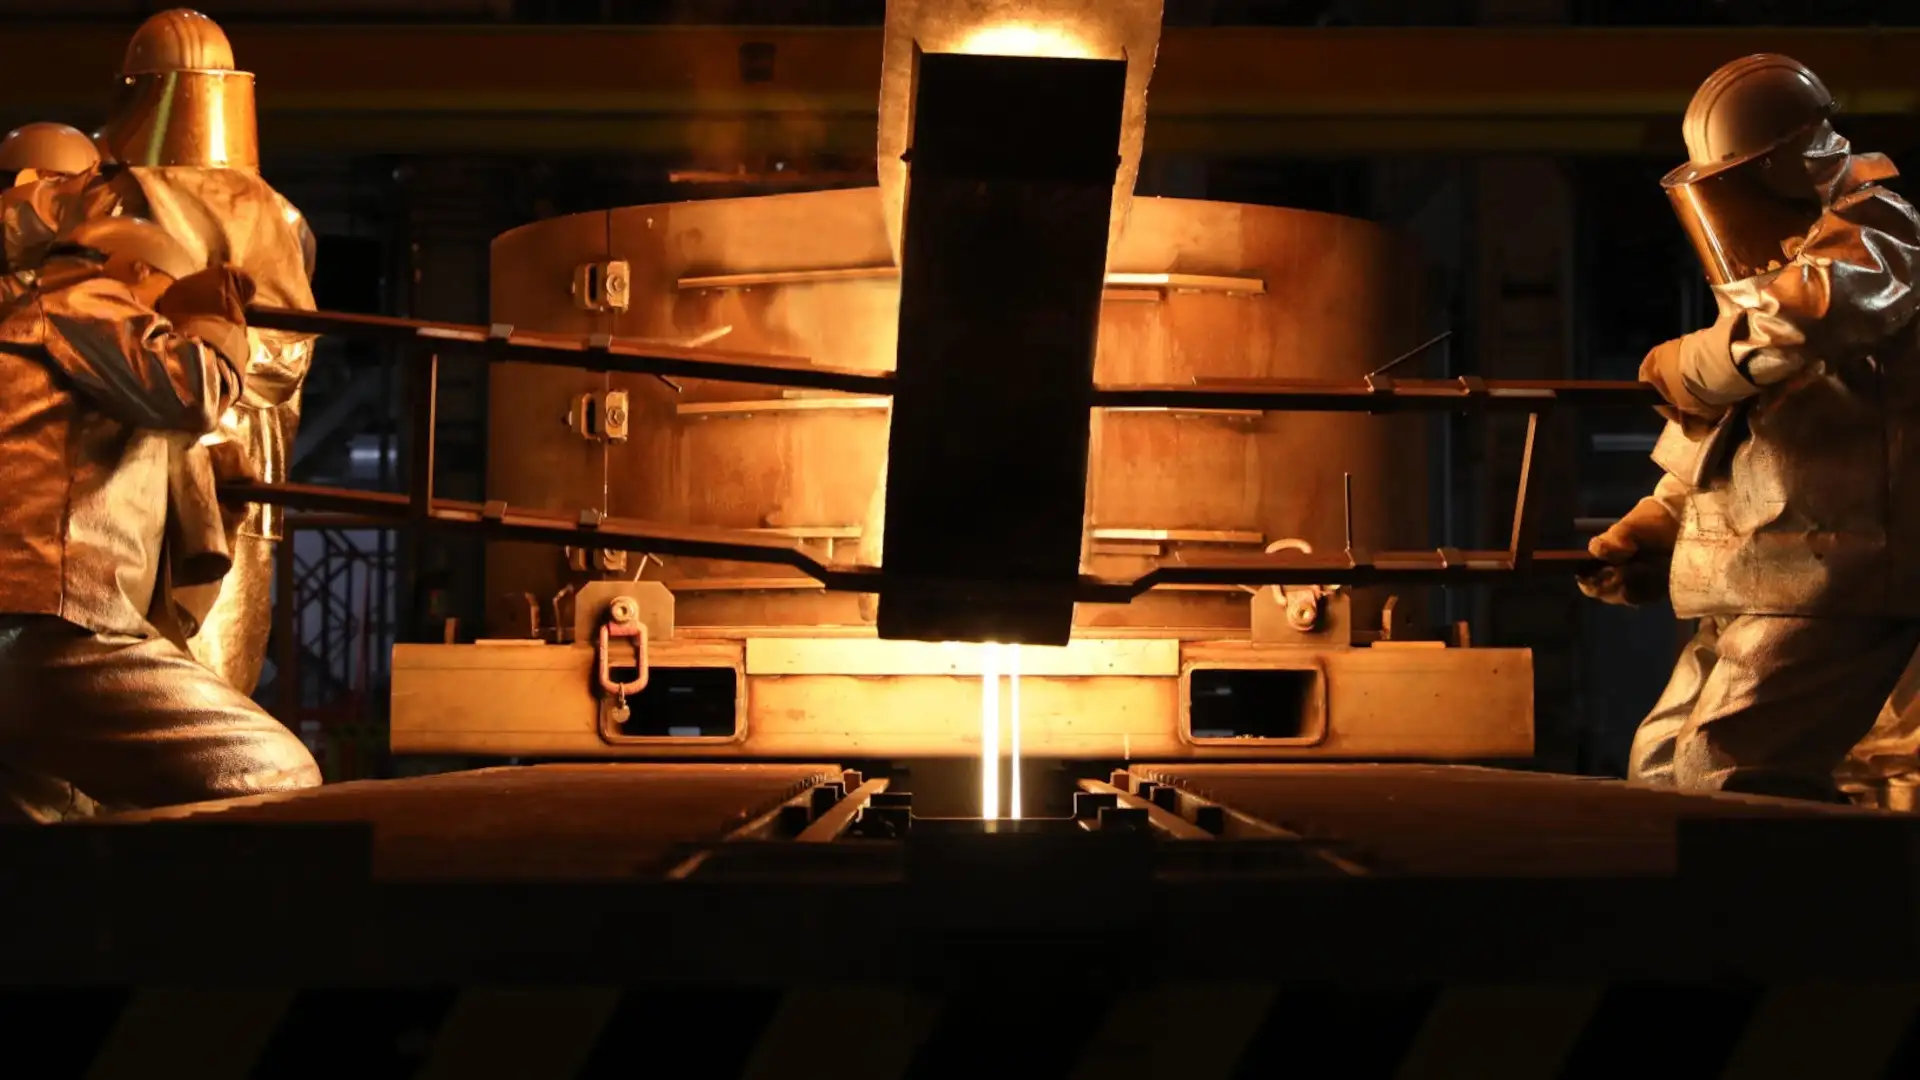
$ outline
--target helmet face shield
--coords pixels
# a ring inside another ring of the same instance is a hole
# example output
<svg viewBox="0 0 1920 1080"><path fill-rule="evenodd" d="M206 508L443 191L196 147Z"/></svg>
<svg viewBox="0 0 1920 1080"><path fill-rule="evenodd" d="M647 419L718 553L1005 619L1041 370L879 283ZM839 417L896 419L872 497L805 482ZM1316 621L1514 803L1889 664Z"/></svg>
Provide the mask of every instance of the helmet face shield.
<svg viewBox="0 0 1920 1080"><path fill-rule="evenodd" d="M110 124L102 133L112 158L122 164L148 166L182 165L258 171L258 154L252 74L234 71L172 71L124 77Z"/></svg>
<svg viewBox="0 0 1920 1080"><path fill-rule="evenodd" d="M1712 285L1721 286L1781 268L1797 254L1797 245L1819 218L1822 209L1817 199L1798 200L1781 197L1761 176L1764 158L1709 172L1690 165L1674 170L1662 183Z"/></svg>

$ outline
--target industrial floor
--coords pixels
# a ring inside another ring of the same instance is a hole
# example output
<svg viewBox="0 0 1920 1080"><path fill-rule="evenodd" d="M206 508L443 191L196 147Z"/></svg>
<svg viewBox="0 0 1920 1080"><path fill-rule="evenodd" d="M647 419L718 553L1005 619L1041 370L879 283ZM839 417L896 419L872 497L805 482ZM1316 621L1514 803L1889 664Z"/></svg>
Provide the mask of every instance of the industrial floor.
<svg viewBox="0 0 1920 1080"><path fill-rule="evenodd" d="M1150 1067L1182 1076L1332 1075L1362 1077L1699 1075L1869 1077L1920 1068L1920 986L1902 980L1920 964L1915 817L1753 798L1680 796L1594 780L1434 766L1134 766L1128 784L1160 783L1243 816L1286 842L1066 828L1000 832L915 826L906 840L723 840L848 779L837 765L574 765L501 768L203 805L88 825L0 829L0 996L11 1044L67 1054L77 1075L103 1075L101 1062L199 1062L175 1075L638 1075L696 1053L702 1068L674 1075L795 1077L795 1061L832 1062L821 1076L1097 1075ZM1352 860L1353 873L1310 875L1278 855L1325 841ZM735 851L730 874L669 880L694 854ZM233 1039L252 1069L211 1067L206 1056ZM1650 1037L1677 1071L1643 1071Z"/></svg>
<svg viewBox="0 0 1920 1080"><path fill-rule="evenodd" d="M460 977L581 978L616 970L623 978L785 979L826 970L848 977L1006 978L1006 969L1108 971L1115 977L1163 965L1213 977L1322 977L1354 971L1537 977L1578 971L1651 977L1750 972L1820 974L1839 962L1834 927L1869 923L1877 965L1920 963L1920 920L1872 917L1913 908L1920 850L1915 816L1754 798L1671 795L1609 782L1471 768L1379 765L1134 765L1128 783L1161 782L1267 824L1268 839L1079 829L1074 821L1025 822L1021 831L918 819L905 840L726 840L728 834L846 778L836 765L538 765L337 786L70 826L0 829L0 862L13 870L0 898L0 951L13 978L184 978L230 968L200 941L267 940L282 964L316 979ZM1319 842L1346 860L1330 872ZM684 881L669 870L702 866Z"/></svg>
<svg viewBox="0 0 1920 1080"><path fill-rule="evenodd" d="M507 767L402 780L348 782L296 795L275 795L120 817L121 822L323 823L370 826L374 877L386 880L640 879L658 876L685 857L691 846L714 841L814 784L841 780L839 765L736 765L617 764ZM1493 769L1413 765L1203 765L1133 766L1135 776L1172 784L1309 838L1338 841L1378 876L1585 877L1673 874L1681 822L1708 820L1883 819L1877 812L1760 798L1691 796L1635 788L1622 783Z"/></svg>
<svg viewBox="0 0 1920 1080"><path fill-rule="evenodd" d="M837 765L667 765L625 764L504 767L391 781L351 781L296 795L263 796L120 817L121 822L173 821L371 825L374 876L389 880L430 879L513 880L536 879L626 879L659 875L685 854L686 845L719 837L816 783L841 780Z"/></svg>

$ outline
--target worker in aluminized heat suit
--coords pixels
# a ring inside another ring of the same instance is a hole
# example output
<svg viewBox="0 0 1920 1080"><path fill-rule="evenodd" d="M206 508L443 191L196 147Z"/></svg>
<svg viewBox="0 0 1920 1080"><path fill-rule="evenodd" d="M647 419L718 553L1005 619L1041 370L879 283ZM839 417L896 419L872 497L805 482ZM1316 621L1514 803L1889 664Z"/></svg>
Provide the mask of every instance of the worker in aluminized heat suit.
<svg viewBox="0 0 1920 1080"><path fill-rule="evenodd" d="M204 269L158 225L124 216L86 223L55 244L31 287L14 280L0 287L0 547L0 815L43 821L90 815L100 809L144 808L312 786L321 778L306 746L250 700L155 629L156 589L168 576L163 557L174 449L210 433L241 392L249 346L242 313L252 287L245 275L224 267Z"/></svg>
<svg viewBox="0 0 1920 1080"><path fill-rule="evenodd" d="M1592 554L1616 566L1582 580L1588 595L1620 602L1634 562L1671 552L1667 586L1677 615L1700 620L1666 690L1634 736L1628 778L1653 785L1838 800L1833 770L1870 728L1920 641L1920 298L1913 289L1920 256L1920 216L1883 184L1897 173L1881 154L1855 154L1829 123L1836 103L1815 74L1787 57L1758 54L1733 61L1704 82L1688 108L1683 128L1691 159L1663 182L1706 268L1720 312L1714 325L1654 348L1640 374L1663 393L1669 422L1653 456L1665 472L1653 494L1591 544Z"/></svg>
<svg viewBox="0 0 1920 1080"><path fill-rule="evenodd" d="M99 151L89 136L70 126L56 123L42 122L25 125L6 134L0 142L0 187L8 188L45 179L67 178L91 172L100 162Z"/></svg>
<svg viewBox="0 0 1920 1080"><path fill-rule="evenodd" d="M77 177L91 176L101 162L98 149L89 136L64 124L43 122L24 125L0 137L0 237L14 231L24 220L15 210L30 188L42 187L43 182L49 190L72 182ZM22 284L32 284L33 269L10 266L4 252L15 244L0 244L0 267ZM39 239L42 244L52 239L50 234Z"/></svg>
<svg viewBox="0 0 1920 1080"><path fill-rule="evenodd" d="M153 14L131 37L120 68L117 100L98 140L104 163L92 172L17 188L0 196L0 248L9 270L30 269L53 240L81 222L124 214L150 219L171 233L202 266L234 265L254 280L259 304L311 310L315 239L302 214L260 176L253 75L236 69L232 46L216 22L195 10L172 9ZM245 693L252 693L261 675L271 622L274 545L282 537L284 516L279 506L253 505L227 545L231 568L215 581L175 581L175 591L202 614L180 626L190 652ZM301 409L301 392L314 349L312 336L250 329L245 394L227 413L203 449L226 448L234 453L186 450L187 457L212 460L216 478L284 482ZM173 511L204 535L215 533L218 512L202 499L176 499ZM206 472L205 460L177 462L176 472Z"/></svg>

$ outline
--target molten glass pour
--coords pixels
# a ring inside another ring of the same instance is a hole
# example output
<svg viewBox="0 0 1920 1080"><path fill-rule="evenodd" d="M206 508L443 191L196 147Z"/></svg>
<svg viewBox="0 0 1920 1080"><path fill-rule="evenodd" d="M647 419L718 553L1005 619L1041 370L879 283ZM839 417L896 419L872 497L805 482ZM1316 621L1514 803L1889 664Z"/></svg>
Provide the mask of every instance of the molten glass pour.
<svg viewBox="0 0 1920 1080"><path fill-rule="evenodd" d="M1002 718L1000 684L1003 674L1008 682L1006 721L1008 735L1009 779L1008 816L1015 821L1022 818L1021 783L1021 759L1020 646L989 643L981 646L981 757L980 761L982 817L991 821L1000 817L999 771Z"/></svg>

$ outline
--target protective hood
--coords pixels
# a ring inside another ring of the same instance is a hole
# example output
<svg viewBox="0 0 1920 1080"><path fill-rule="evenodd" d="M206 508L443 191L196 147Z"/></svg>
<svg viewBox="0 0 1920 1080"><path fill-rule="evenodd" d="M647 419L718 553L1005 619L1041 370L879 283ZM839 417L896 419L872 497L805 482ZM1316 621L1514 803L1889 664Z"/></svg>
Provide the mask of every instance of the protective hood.
<svg viewBox="0 0 1920 1080"><path fill-rule="evenodd" d="M1881 154L1852 154L1848 141L1824 121L1813 130L1801 152L1801 164L1816 196L1798 200L1784 196L1767 183L1768 158L1760 157L1731 168L1703 175L1688 165L1672 171L1662 183L1695 249L1711 284L1722 287L1779 269L1798 254L1800 244L1822 215L1845 197L1898 174L1890 160Z"/></svg>

